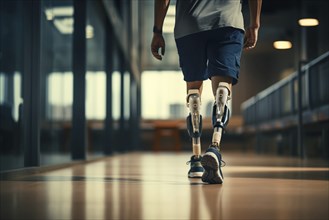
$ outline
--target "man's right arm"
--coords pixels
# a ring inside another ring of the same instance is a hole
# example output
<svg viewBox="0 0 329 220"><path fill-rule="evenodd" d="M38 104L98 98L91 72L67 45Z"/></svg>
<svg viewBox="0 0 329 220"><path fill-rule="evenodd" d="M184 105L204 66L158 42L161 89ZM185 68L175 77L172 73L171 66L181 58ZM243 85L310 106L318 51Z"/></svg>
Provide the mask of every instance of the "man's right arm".
<svg viewBox="0 0 329 220"><path fill-rule="evenodd" d="M162 56L161 55L164 55L165 51L165 42L162 35L162 29L165 17L169 6L170 0L155 0L154 11L154 17L153 36L151 46L151 51L154 57L160 60L162 60ZM159 52L160 47L161 49L161 54L160 56Z"/></svg>

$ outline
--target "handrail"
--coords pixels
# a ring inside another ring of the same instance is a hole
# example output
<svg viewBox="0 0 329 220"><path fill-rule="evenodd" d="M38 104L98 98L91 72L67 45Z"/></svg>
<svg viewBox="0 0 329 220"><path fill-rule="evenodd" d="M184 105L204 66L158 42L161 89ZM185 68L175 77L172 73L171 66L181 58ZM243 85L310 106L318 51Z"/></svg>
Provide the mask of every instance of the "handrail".
<svg viewBox="0 0 329 220"><path fill-rule="evenodd" d="M295 72L281 80L262 91L242 103L241 106L242 111L247 108L254 104L257 101L266 97L272 93L276 91L282 87L296 78L297 78L298 71L295 71ZM327 52L323 54L306 64L301 68L303 72L320 63L326 59L329 58L329 51L327 51Z"/></svg>
<svg viewBox="0 0 329 220"><path fill-rule="evenodd" d="M328 57L329 57L329 51L326 52L313 60L308 63L302 67L302 71L306 71L304 70L308 69L313 66L316 65L324 60Z"/></svg>
<svg viewBox="0 0 329 220"><path fill-rule="evenodd" d="M297 97L298 91L298 70L278 82L245 101L241 105L241 109L244 119L245 125L250 126L257 126L263 124L276 122L278 123L284 117L289 121L289 125L297 123L298 101ZM329 116L327 109L329 105L328 92L326 84L323 82L329 82L329 51L328 51L315 59L304 65L300 68L302 79L301 87L302 97L302 113L312 115L312 117L308 117L306 121L309 123L321 120L327 120Z"/></svg>

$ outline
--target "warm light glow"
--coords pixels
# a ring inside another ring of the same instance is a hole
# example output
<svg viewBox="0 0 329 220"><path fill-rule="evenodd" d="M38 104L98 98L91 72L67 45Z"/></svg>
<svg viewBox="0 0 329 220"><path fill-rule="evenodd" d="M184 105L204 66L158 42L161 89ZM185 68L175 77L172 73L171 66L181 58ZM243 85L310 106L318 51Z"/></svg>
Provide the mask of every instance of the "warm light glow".
<svg viewBox="0 0 329 220"><path fill-rule="evenodd" d="M298 23L299 23L300 26L315 26L319 25L319 21L317 19L313 18L302 18L304 19L299 19Z"/></svg>
<svg viewBox="0 0 329 220"><path fill-rule="evenodd" d="M289 41L275 41L273 44L274 48L277 49L288 49L292 48L292 43Z"/></svg>

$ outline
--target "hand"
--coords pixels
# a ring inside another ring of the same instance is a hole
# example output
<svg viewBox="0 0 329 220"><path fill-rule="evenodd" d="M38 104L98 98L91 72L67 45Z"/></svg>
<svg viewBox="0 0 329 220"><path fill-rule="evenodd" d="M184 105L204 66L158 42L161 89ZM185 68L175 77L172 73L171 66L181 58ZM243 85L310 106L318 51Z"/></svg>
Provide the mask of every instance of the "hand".
<svg viewBox="0 0 329 220"><path fill-rule="evenodd" d="M243 48L247 50L252 49L255 47L258 39L258 32L259 28L257 27L248 27L246 30L244 40L244 46Z"/></svg>
<svg viewBox="0 0 329 220"><path fill-rule="evenodd" d="M162 60L162 57L165 53L165 43L164 39L162 35L157 33L154 33L151 45L151 51L154 57L159 60ZM159 54L159 50L161 47L161 55Z"/></svg>

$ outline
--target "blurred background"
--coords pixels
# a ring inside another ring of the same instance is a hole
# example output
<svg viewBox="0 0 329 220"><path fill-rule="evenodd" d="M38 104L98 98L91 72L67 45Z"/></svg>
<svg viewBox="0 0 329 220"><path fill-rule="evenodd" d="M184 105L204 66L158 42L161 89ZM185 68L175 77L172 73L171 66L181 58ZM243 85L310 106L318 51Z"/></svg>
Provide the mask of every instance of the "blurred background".
<svg viewBox="0 0 329 220"><path fill-rule="evenodd" d="M62 164L78 160L86 160L122 152L141 151L191 151L191 143L185 127L186 109L186 90L179 64L173 33L175 10L175 0L171 1L164 27L164 37L166 41L166 54L161 62L152 57L150 51L153 23L154 0L44 0L40 1L0 0L0 172L26 167ZM232 117L222 144L222 150L249 152L306 158L319 158L328 160L329 108L329 2L324 0L263 1L259 39L256 49L243 52L239 83L234 87L231 105ZM206 81L202 98L203 132L202 141L204 150L210 143L212 132L210 117L213 101L210 82ZM246 27L249 20L248 1L244 0L243 5Z"/></svg>

